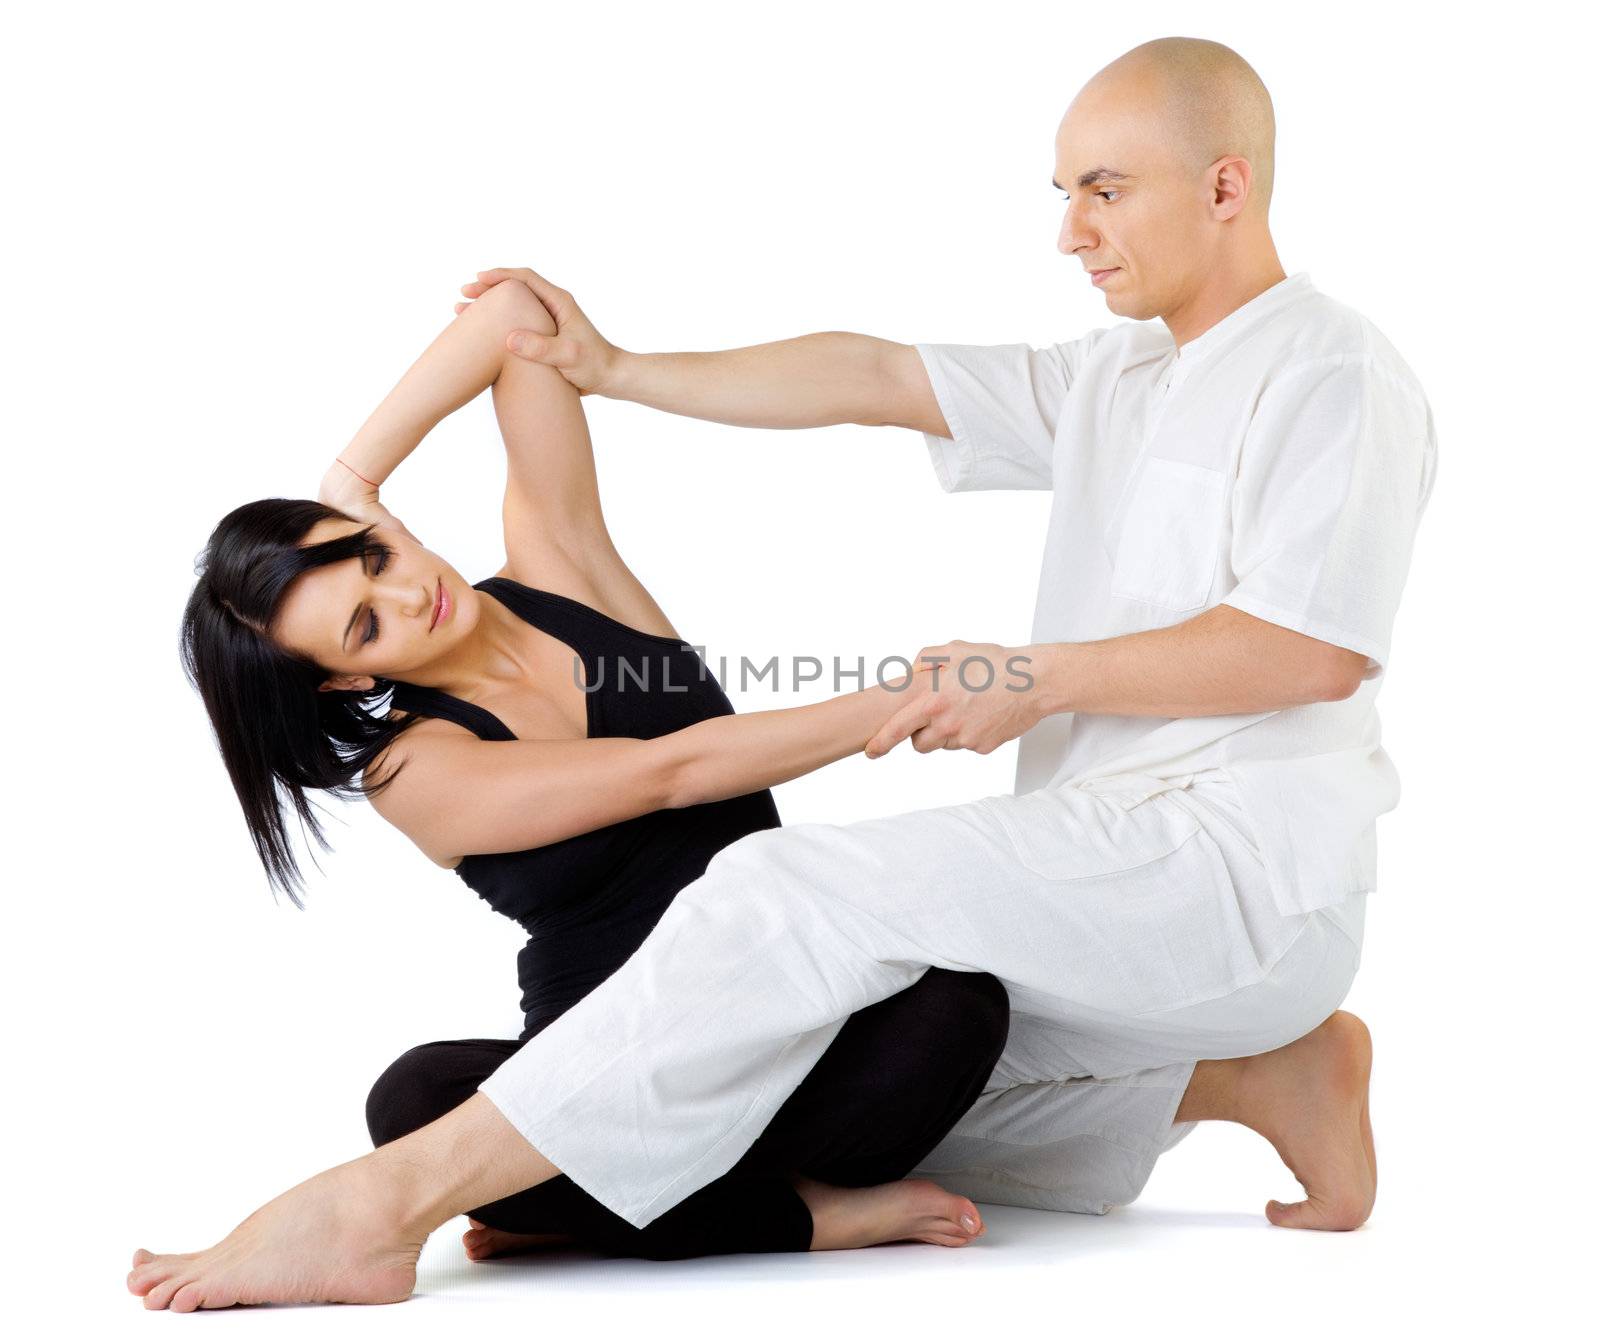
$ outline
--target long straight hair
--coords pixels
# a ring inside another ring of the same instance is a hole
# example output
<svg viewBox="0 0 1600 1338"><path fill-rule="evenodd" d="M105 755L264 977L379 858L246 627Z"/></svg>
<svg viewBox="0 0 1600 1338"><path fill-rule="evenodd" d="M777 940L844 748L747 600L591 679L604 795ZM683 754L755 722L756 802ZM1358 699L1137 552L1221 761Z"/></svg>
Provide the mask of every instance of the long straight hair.
<svg viewBox="0 0 1600 1338"><path fill-rule="evenodd" d="M289 587L302 573L336 562L388 552L387 546L371 537L373 526L322 543L301 547L303 539L320 520L357 520L317 501L271 498L243 504L221 520L194 564L198 580L183 611L179 655L186 676L201 697L258 856L273 889L283 888L297 908L305 908L296 891L303 881L288 838L284 796L324 850L330 850L306 793L325 789L343 800L381 793L404 766L370 785L364 771L398 735L424 717L413 714L392 722L371 710L395 685L381 678L367 691L318 691L330 671L273 641L267 632Z"/></svg>

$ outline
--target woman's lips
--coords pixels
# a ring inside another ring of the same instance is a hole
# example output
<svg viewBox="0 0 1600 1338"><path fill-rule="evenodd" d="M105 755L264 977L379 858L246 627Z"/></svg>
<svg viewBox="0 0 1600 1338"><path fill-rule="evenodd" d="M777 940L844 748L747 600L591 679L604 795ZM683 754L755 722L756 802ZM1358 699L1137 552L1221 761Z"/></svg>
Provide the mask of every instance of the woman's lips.
<svg viewBox="0 0 1600 1338"><path fill-rule="evenodd" d="M430 625L430 631L446 618L451 610L451 602L442 578L439 578L436 599L434 617Z"/></svg>

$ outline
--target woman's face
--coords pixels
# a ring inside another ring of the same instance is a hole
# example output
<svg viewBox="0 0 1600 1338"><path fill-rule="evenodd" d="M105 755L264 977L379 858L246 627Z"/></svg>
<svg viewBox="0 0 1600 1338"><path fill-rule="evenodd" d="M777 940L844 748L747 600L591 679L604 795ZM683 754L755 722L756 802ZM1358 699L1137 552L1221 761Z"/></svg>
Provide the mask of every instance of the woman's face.
<svg viewBox="0 0 1600 1338"><path fill-rule="evenodd" d="M380 524L371 529L370 541L391 551L332 563L303 574L289 587L270 630L274 640L309 657L330 672L322 690L369 690L378 677L408 680L417 669L450 654L470 633L478 615L476 593L448 563L393 526ZM365 529L363 523L332 518L318 522L302 542L303 548ZM441 584L447 603L438 604Z"/></svg>

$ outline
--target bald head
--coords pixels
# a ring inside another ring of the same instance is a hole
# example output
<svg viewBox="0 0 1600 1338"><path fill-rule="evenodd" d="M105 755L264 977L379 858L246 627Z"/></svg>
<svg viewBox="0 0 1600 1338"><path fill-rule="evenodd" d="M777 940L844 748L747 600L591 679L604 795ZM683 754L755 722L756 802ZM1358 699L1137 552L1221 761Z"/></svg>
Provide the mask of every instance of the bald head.
<svg viewBox="0 0 1600 1338"><path fill-rule="evenodd" d="M1054 184L1067 195L1057 249L1081 264L1113 313L1139 320L1161 317L1180 343L1284 276L1267 221L1273 178L1274 118L1269 93L1251 67L1230 48L1204 39L1173 37L1144 42L1097 72L1072 100L1056 132Z"/></svg>
<svg viewBox="0 0 1600 1338"><path fill-rule="evenodd" d="M1270 201L1274 171L1275 120L1270 95L1254 69L1232 49L1217 42L1197 38L1170 37L1151 40L1129 50L1094 75L1075 98L1073 108L1086 112L1138 118L1170 149L1177 166L1197 176L1223 157L1238 156L1250 162L1251 179L1246 207L1264 219Z"/></svg>

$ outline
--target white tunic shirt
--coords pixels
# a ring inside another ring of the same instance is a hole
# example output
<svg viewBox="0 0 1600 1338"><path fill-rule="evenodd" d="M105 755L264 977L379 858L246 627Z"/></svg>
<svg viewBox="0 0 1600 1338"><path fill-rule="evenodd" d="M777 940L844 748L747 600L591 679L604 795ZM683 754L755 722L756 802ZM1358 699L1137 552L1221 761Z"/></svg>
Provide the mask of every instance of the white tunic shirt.
<svg viewBox="0 0 1600 1338"><path fill-rule="evenodd" d="M1349 699L1261 712L1184 718L1068 713L1048 717L1021 739L1015 791L1102 780L1123 791L1218 767L1232 777L1254 830L1280 911L1288 915L1328 906L1375 887L1375 819L1398 803L1399 777L1381 742L1376 702L1418 522L1432 490L1437 452L1431 411L1417 379L1387 339L1360 313L1320 293L1300 271L1240 307L1178 350L1162 322L1122 322L1049 347L917 344L952 438L924 435L943 489L1054 489L1032 636L1033 642L1085 642L1190 620L1218 602L1369 657L1368 676Z"/></svg>

